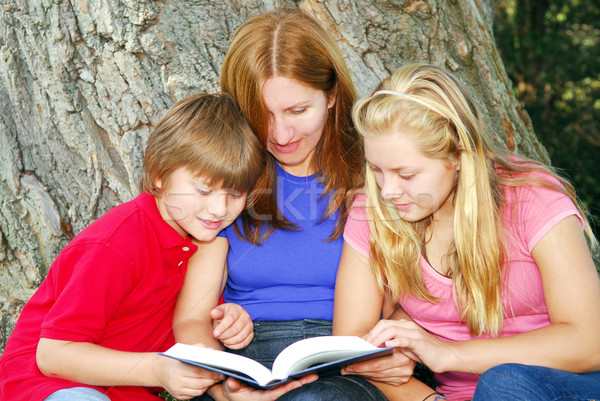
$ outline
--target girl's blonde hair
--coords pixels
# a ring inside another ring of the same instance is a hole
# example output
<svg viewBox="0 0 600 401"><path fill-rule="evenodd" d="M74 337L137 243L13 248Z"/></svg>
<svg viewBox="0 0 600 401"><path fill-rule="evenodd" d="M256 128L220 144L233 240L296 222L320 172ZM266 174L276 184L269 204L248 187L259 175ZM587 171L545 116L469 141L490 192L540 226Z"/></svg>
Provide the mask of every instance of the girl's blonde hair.
<svg viewBox="0 0 600 401"><path fill-rule="evenodd" d="M251 189L264 165L264 152L260 143L253 133L234 100L227 94L195 94L182 99L174 104L156 126L147 141L139 186L140 192L147 192L155 196L160 196L160 190L156 185L157 179L162 181L162 188L166 187L174 171L180 167L184 167L192 174L207 180L209 185L217 185L245 193Z"/></svg>
<svg viewBox="0 0 600 401"><path fill-rule="evenodd" d="M502 305L503 265L509 259L502 219L504 201L503 188L525 185L543 186L566 194L573 200L584 217L582 208L577 202L572 185L557 175L548 167L534 161L512 156L507 152L495 149L488 137L488 132L472 99L458 81L448 73L439 68L423 64L411 64L400 68L382 83L380 90L354 104L353 118L356 128L363 137L381 136L398 127L408 130L425 156L450 162L458 160L460 165L454 191L454 242L448 250L449 274L453 281L453 290L456 307L473 335L488 333L496 335L502 330L505 313ZM425 286L419 261L425 245L425 233L431 222L431 216L418 222L409 222L402 220L396 208L388 201L383 200L373 174L367 164L366 178L367 206L371 229L371 264L382 290L390 293L395 299L409 294L430 302L438 301ZM559 185L548 179L532 179L526 172L539 171L551 174L559 180ZM586 233L594 247L596 241L586 219Z"/></svg>
<svg viewBox="0 0 600 401"><path fill-rule="evenodd" d="M263 14L246 21L237 30L224 60L221 73L221 88L236 100L249 123L265 148L269 118L268 111L262 96L262 88L268 79L278 76L294 79L315 89L323 91L328 98L335 97L335 104L329 111L325 128L312 160L312 166L318 173L325 187L324 192L331 197L323 221L340 210L335 230L329 239L338 238L342 231L347 208L345 201L346 192L358 184L362 178L363 158L360 139L352 126L351 109L356 96L351 77L341 54L334 41L314 19L298 10L285 9ZM263 240L276 228L286 230L297 229L277 210L276 167L272 157L267 157L267 168L262 173L256 185L256 199L253 213L242 213L242 225L246 238L256 244ZM267 230L261 231L266 226Z"/></svg>

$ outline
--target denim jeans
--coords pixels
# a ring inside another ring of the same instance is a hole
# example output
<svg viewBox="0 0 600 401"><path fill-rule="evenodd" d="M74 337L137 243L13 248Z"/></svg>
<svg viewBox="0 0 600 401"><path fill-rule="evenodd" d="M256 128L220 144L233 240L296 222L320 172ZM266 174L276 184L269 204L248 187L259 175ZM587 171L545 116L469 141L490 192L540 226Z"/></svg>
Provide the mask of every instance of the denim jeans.
<svg viewBox="0 0 600 401"><path fill-rule="evenodd" d="M44 401L110 401L109 397L95 389L84 387L75 387L63 389L56 391L46 398Z"/></svg>
<svg viewBox="0 0 600 401"><path fill-rule="evenodd" d="M600 371L582 374L577 374L545 367L516 364L502 364L490 369L483 374L478 382L472 401L556 401L560 400L585 401L600 400Z"/></svg>
<svg viewBox="0 0 600 401"><path fill-rule="evenodd" d="M256 360L270 369L275 358L283 349L292 343L302 339L324 335L331 335L332 329L332 323L328 321L309 319L294 321L263 321L254 323L254 338L248 346L240 350L227 350L230 352L242 355ZM334 375L320 378L315 382L304 385L281 396L278 400L290 401L388 401L385 397L376 387L360 376L348 376ZM194 398L194 401L208 401L213 399L206 394L200 397Z"/></svg>

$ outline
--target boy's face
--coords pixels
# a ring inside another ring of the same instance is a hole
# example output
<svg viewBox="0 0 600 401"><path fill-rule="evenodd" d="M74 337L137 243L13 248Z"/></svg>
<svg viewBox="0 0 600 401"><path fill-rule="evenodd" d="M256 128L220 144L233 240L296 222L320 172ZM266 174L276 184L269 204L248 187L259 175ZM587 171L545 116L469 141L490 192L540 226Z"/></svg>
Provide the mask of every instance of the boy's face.
<svg viewBox="0 0 600 401"><path fill-rule="evenodd" d="M155 184L160 190L160 196L156 198L159 210L164 220L183 236L190 235L198 241L212 241L220 231L228 226L234 221L244 208L246 199L246 193L240 193L236 191L208 185L206 180L194 176L183 166L173 172L165 187L160 179Z"/></svg>

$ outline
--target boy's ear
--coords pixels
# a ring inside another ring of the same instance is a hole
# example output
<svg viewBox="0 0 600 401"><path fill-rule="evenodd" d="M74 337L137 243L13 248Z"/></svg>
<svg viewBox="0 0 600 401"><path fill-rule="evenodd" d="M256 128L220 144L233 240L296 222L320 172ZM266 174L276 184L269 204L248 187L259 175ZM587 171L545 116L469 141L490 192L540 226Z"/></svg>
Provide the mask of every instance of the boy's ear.
<svg viewBox="0 0 600 401"><path fill-rule="evenodd" d="M157 178L154 182L155 187L158 189L162 189L162 180L159 178Z"/></svg>

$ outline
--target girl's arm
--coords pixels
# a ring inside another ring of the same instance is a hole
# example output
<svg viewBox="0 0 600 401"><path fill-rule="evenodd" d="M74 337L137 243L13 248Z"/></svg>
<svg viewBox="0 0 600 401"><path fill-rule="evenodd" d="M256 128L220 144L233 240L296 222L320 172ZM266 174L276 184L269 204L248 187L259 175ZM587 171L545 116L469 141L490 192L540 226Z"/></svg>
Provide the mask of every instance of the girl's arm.
<svg viewBox="0 0 600 401"><path fill-rule="evenodd" d="M222 379L221 375L153 353L139 353L119 351L103 347L96 344L79 342L65 341L43 338L39 341L36 357L38 367L43 374L50 377L57 377L89 385L106 386L130 386L161 387L177 398L184 399L200 395L210 386Z"/></svg>
<svg viewBox="0 0 600 401"><path fill-rule="evenodd" d="M370 269L368 260L351 248L348 244L344 243L341 259L337 275L334 304L333 335L350 335L365 336L379 321L383 310L387 314L394 313L394 308L391 303L387 303L384 309L384 296L379 290L376 280ZM358 374L366 377L383 392L390 401L401 400L405 401L420 400L432 393L432 389L419 381L411 377L414 367L414 363L401 353L396 351L392 356L379 358L349 366L343 370L343 374Z"/></svg>
<svg viewBox="0 0 600 401"><path fill-rule="evenodd" d="M198 249L189 261L184 283L179 293L174 316L173 328L176 341L189 344L201 343L212 348L223 349L222 343L231 348L242 348L249 343L253 335L252 323L248 315L240 306L232 304L224 304L216 307L225 284L227 275L226 260L228 249L228 242L225 238L217 237L213 241L206 243L196 243Z"/></svg>
<svg viewBox="0 0 600 401"><path fill-rule="evenodd" d="M505 362L514 362L535 365L540 365L575 372L595 371L600 369L600 281L578 219L573 215L561 221L544 236L533 249L532 255L540 271L544 293L551 325L540 329L501 339L456 343L454 356L451 360L454 366L449 366L453 371L455 367L465 366L478 372L482 372L495 365Z"/></svg>
<svg viewBox="0 0 600 401"><path fill-rule="evenodd" d="M451 343L441 342L410 322L381 322L367 338L374 343L384 343L398 347L415 359L424 363L435 372L456 371L480 374L492 367L504 363L518 363L543 366L574 372L584 372L600 370L600 310L600 281L578 220L575 216L570 216L558 223L541 239L531 253L540 271L545 298L551 323L546 327L504 338L482 339Z"/></svg>
<svg viewBox="0 0 600 401"><path fill-rule="evenodd" d="M379 290L375 277L372 272L367 259L344 242L341 258L337 274L334 301L333 335L352 335L363 336L367 334L380 319L384 302L384 296ZM391 306L388 313L392 313Z"/></svg>

